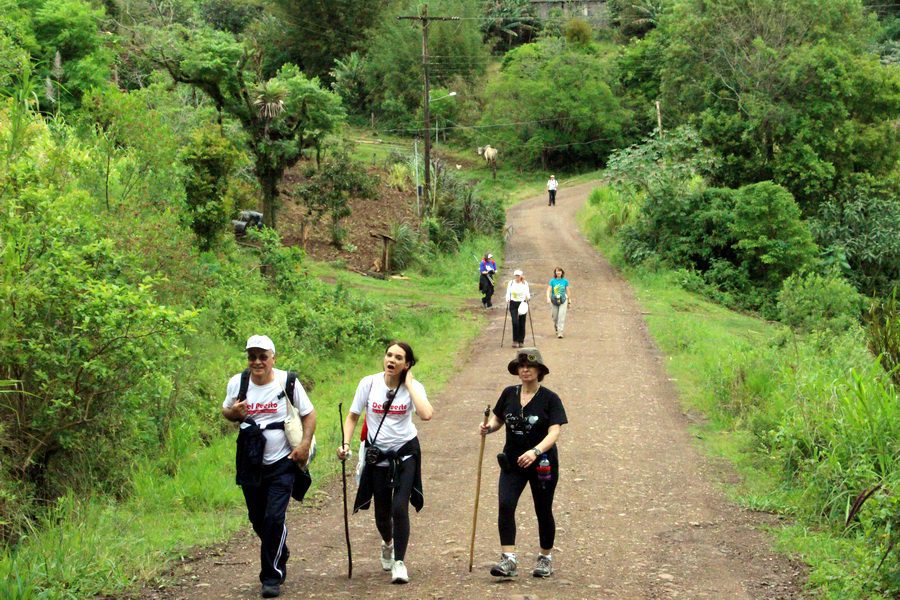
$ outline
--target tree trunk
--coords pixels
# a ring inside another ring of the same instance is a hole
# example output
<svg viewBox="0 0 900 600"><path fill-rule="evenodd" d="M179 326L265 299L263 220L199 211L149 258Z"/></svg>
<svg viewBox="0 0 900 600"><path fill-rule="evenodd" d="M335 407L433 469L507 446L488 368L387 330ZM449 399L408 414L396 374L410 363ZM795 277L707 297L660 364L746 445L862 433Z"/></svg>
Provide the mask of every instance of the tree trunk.
<svg viewBox="0 0 900 600"><path fill-rule="evenodd" d="M257 166L257 176L261 189L263 197L263 221L265 225L276 230L276 215L278 199L278 184L280 177L271 170Z"/></svg>

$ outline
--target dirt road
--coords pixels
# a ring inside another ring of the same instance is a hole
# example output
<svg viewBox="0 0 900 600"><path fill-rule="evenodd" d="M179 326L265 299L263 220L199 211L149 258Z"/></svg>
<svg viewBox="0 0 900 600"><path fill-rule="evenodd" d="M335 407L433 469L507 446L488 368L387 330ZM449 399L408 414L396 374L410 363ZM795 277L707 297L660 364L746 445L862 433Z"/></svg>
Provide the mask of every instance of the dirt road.
<svg viewBox="0 0 900 600"><path fill-rule="evenodd" d="M407 560L411 582L404 586L392 585L378 563L379 542L370 511L351 516L355 577L347 581L339 481L331 482L311 505L293 506L289 514L291 558L283 598L493 598L712 599L801 598L802 569L769 550L766 536L757 529L765 517L744 511L727 502L717 482L724 471L698 452L661 357L650 340L631 289L579 234L574 217L593 185L559 190L556 207L548 207L544 196L524 202L508 212L512 233L497 282L500 289L514 268L522 268L539 302L532 302L535 340L552 372L543 383L562 397L569 419L560 440L561 476L554 503L558 529L554 554L555 575L544 581L529 576L537 546L536 524L527 488L518 510L520 560L525 569L516 581L498 582L487 571L499 554L496 514L498 466L493 458L502 446L502 431L487 438L474 572L467 570L478 442L477 425L485 405L494 403L503 387L517 382L504 368L513 355L507 328L505 348L499 346L505 311L493 309L488 326L458 363L459 374L440 395L431 397L437 411L433 421L419 425L424 458L425 509L412 517L412 533ZM155 598L258 598L258 543L245 531L221 549L178 570L179 586L143 594ZM556 339L543 296L554 266L563 265L572 284L574 302L563 339ZM325 448L321 459L331 460L333 449ZM476 298L472 310L481 310Z"/></svg>

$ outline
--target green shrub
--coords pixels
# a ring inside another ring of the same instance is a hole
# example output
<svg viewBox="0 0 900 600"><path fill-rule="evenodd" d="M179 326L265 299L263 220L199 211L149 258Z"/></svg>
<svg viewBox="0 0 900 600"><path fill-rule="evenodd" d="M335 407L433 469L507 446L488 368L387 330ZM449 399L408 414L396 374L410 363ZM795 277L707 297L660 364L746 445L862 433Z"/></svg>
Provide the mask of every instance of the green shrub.
<svg viewBox="0 0 900 600"><path fill-rule="evenodd" d="M583 46L589 44L593 38L593 32L590 23L582 19L574 18L566 22L564 26L564 35L568 43L578 46L579 45Z"/></svg>
<svg viewBox="0 0 900 600"><path fill-rule="evenodd" d="M657 258L668 266L700 272L711 288L717 290L716 299L732 306L761 310L771 316L774 298L784 278L812 262L816 248L795 202L787 190L769 182L754 184L735 190L720 188L704 188L695 181L679 182L660 181L652 186L634 221L621 228L622 254L630 264L640 264Z"/></svg>
<svg viewBox="0 0 900 600"><path fill-rule="evenodd" d="M810 264L817 250L807 225L801 218L800 208L788 190L771 182L761 182L741 187L736 194L733 208L733 220L730 224L729 232L733 240L732 247L737 253L736 262L745 270L752 281L770 291L777 291L786 277Z"/></svg>
<svg viewBox="0 0 900 600"><path fill-rule="evenodd" d="M849 268L848 276L863 293L886 296L900 280L900 198L896 192L900 183L897 176L880 179L864 174L858 174L840 186L832 198L822 204L811 224L817 242L823 247L839 248L845 257Z"/></svg>
<svg viewBox="0 0 900 600"><path fill-rule="evenodd" d="M875 299L871 302L869 310L865 319L868 346L873 354L880 357L882 366L890 373L895 383L900 386L900 303L897 298L899 288L895 287L889 297L884 299Z"/></svg>
<svg viewBox="0 0 900 600"><path fill-rule="evenodd" d="M391 269L399 271L411 268L417 265L424 259L427 252L426 247L421 240L417 231L412 227L405 223L396 224L391 227L391 235L395 240L391 248Z"/></svg>
<svg viewBox="0 0 900 600"><path fill-rule="evenodd" d="M227 193L230 175L235 165L238 154L233 145L215 128L205 128L194 131L188 144L181 152L180 159L186 168L185 187L187 210L187 219L198 241L198 245L201 250L210 250L225 229L228 220L234 209L228 202L230 198Z"/></svg>
<svg viewBox="0 0 900 600"><path fill-rule="evenodd" d="M449 220L436 217L428 217L422 221L422 226L428 241L438 252L454 252L458 249L460 241L452 224Z"/></svg>
<svg viewBox="0 0 900 600"><path fill-rule="evenodd" d="M786 279L778 297L778 308L779 320L787 325L805 332L820 330L830 330L836 332L842 332L858 325L864 299L849 282L837 275L831 274L806 273L792 275Z"/></svg>
<svg viewBox="0 0 900 600"><path fill-rule="evenodd" d="M401 162L397 162L390 165L388 176L388 185L399 191L407 190L409 187L410 175L410 171L407 165Z"/></svg>

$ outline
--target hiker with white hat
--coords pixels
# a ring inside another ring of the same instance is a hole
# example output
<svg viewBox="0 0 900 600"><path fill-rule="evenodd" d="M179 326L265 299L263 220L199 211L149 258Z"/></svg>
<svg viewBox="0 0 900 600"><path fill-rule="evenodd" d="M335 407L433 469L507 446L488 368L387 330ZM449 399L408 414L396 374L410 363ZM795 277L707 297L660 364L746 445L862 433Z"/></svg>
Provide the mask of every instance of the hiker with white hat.
<svg viewBox="0 0 900 600"><path fill-rule="evenodd" d="M525 279L523 271L517 268L514 272L514 278L508 282L505 299L507 303L512 322L512 326L513 348L523 348L526 331L526 317L528 309L528 301L531 297L529 285Z"/></svg>
<svg viewBox="0 0 900 600"><path fill-rule="evenodd" d="M558 187L558 182L555 177L555 175L550 175L550 178L547 183L547 187L549 198L548 202L548 206L555 206L556 202L556 195Z"/></svg>

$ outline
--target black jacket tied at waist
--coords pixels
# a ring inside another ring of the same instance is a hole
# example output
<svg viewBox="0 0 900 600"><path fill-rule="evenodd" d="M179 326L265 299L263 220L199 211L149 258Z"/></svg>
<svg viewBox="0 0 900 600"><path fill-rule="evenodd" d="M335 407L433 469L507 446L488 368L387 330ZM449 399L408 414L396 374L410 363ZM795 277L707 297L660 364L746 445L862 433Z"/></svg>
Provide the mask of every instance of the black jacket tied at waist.
<svg viewBox="0 0 900 600"><path fill-rule="evenodd" d="M398 470L404 457L412 456L416 463L414 483L410 497L410 504L419 512L424 505L424 497L421 473L421 448L417 437L407 442L397 450L383 453L383 459L388 460L389 478L389 487L396 487L396 482ZM364 464L354 505L353 512L368 509L374 494L373 473L372 469L374 465Z"/></svg>

